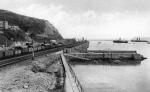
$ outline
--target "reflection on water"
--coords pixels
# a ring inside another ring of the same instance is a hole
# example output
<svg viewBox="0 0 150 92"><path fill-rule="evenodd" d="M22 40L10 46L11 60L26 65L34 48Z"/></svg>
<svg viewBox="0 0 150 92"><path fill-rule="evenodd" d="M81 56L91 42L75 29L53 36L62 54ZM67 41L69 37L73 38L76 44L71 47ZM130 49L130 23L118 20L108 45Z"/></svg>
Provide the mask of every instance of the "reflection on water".
<svg viewBox="0 0 150 92"><path fill-rule="evenodd" d="M99 44L99 43L93 41L93 42L90 43L90 47L89 49L111 49L115 49L132 50L136 50L141 54L148 58L147 60L142 61L141 65L135 66L119 66L101 65L79 65L73 66L74 70L77 75L83 86L86 90L86 92L150 92L150 58L150 45L149 45L145 43L137 43L119 44L114 44L110 42L103 42Z"/></svg>

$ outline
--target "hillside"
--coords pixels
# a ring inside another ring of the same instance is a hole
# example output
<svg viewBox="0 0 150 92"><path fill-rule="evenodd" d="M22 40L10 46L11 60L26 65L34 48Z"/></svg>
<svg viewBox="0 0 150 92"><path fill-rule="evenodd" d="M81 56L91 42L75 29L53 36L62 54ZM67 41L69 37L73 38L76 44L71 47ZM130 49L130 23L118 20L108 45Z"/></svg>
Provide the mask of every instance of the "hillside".
<svg viewBox="0 0 150 92"><path fill-rule="evenodd" d="M11 12L12 11L2 10L0 8L0 21L8 21L8 24L11 25L19 26L23 31L22 34L23 32L25 37L25 32L28 32L30 37L33 38L33 39L38 41L38 37L39 38L55 39L57 40L58 39L63 39L61 35L59 33L57 29L50 23L46 20L39 19L35 18L22 15ZM3 38L5 38L7 34L5 34ZM21 32L19 31L18 31L19 33ZM7 38L9 39L8 36ZM13 38L16 39L18 38Z"/></svg>

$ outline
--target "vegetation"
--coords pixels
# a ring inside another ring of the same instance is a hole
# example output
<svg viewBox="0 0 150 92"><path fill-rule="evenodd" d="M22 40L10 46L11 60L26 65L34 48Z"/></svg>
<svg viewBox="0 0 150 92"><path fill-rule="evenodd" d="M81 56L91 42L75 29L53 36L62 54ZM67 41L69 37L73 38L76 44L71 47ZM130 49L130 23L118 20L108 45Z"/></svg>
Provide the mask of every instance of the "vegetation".
<svg viewBox="0 0 150 92"><path fill-rule="evenodd" d="M36 40L38 40L38 37L45 37L49 39L62 39L62 37L59 33L57 29L50 23L46 20L39 19L31 17L29 17L22 15L17 14L6 10L1 10L0 8L0 21L8 21L9 25L13 25L18 26L22 29L20 30L15 31L17 32L10 32L10 29L9 32L6 32L2 35L5 37L2 37L8 39L11 43L10 37L11 37L15 40L25 40L25 33L28 32L30 37ZM2 43L1 41L0 43Z"/></svg>

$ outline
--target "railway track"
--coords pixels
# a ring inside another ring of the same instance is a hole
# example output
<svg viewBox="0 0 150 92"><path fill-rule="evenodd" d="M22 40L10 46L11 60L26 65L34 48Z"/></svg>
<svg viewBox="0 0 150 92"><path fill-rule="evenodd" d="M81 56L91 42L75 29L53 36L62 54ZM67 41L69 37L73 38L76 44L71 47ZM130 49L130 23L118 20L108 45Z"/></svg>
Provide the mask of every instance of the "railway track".
<svg viewBox="0 0 150 92"><path fill-rule="evenodd" d="M32 58L32 53L30 53L28 54L22 55L15 57L10 58L2 60L0 60L0 67L15 63L27 60L31 60L33 57ZM35 58L40 56L55 52L62 50L65 48L71 48L75 46L77 46L82 44L84 43L76 43L78 44L74 44L61 46L54 48L41 51L35 52L34 58L35 56Z"/></svg>
<svg viewBox="0 0 150 92"><path fill-rule="evenodd" d="M28 54L20 56L7 59L1 60L0 63L0 67L3 66L7 65L18 62L26 60L29 60L33 58L32 55L33 54ZM52 50L53 51L50 50L45 50L47 51L43 51L35 52L35 57L34 55L35 58L39 56L41 56L47 54L51 52L52 54L52 51L55 52ZM56 51L56 50L55 49L55 51Z"/></svg>

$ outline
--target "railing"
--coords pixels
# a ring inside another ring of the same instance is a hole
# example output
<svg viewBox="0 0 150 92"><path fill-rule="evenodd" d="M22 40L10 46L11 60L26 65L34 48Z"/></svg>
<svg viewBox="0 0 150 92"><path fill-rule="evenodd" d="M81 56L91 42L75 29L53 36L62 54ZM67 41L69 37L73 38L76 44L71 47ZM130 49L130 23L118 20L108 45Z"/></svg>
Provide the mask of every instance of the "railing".
<svg viewBox="0 0 150 92"><path fill-rule="evenodd" d="M61 54L61 57L62 57L62 61L65 68L65 69L68 69L68 70L66 70L66 74L67 72L70 72L73 79L74 79L74 81L78 90L77 92L86 92L84 90L74 71L73 71L72 67L69 65L69 63L66 62L66 60L63 54ZM74 90L74 89L71 89ZM75 92L75 91L72 91ZM71 81L71 80L70 81ZM71 85L72 86L72 85ZM73 88L73 87L72 88Z"/></svg>
<svg viewBox="0 0 150 92"><path fill-rule="evenodd" d="M71 66L69 65L71 64L68 64L70 71L72 75L75 80L77 86L80 91L78 92L84 92L84 90L80 82L74 72Z"/></svg>

